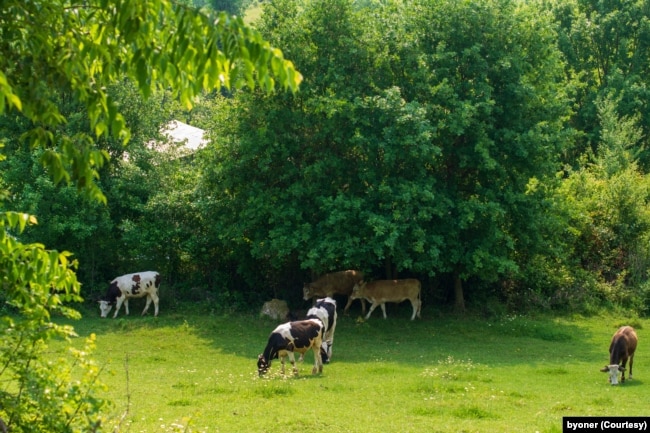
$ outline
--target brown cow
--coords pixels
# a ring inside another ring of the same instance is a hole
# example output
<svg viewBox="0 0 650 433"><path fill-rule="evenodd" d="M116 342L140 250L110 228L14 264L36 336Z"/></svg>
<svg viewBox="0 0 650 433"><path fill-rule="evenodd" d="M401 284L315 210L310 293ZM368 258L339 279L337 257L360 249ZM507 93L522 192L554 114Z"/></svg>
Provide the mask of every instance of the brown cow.
<svg viewBox="0 0 650 433"><path fill-rule="evenodd" d="M362 281L356 284L353 289L350 299L355 299L364 298L372 303L368 313L365 318L368 319L377 306L381 306L384 319L386 319L385 302L392 302L399 303L407 299L411 302L413 309L411 320L414 320L415 316L420 317L421 307L420 292L421 294L421 283L416 279L406 279L402 280L380 280L368 282Z"/></svg>
<svg viewBox="0 0 650 433"><path fill-rule="evenodd" d="M632 373L634 355L637 345L638 339L635 330L630 326L621 326L613 336L611 341L609 350L610 356L610 360L609 364L599 371L609 373L610 384L614 385L618 385L618 371L622 372L621 383L625 382L625 369L626 363L629 358L629 363L630 371L629 378L632 379Z"/></svg>
<svg viewBox="0 0 650 433"><path fill-rule="evenodd" d="M357 283L363 280L364 275L361 271L349 270L331 273L325 274L313 282L305 284L303 288L304 300L308 300L314 298L323 298L328 297L332 298L336 294L348 296L348 300L344 310L346 314L353 300L350 296L353 288ZM361 299L363 313L365 314L366 308L365 300Z"/></svg>

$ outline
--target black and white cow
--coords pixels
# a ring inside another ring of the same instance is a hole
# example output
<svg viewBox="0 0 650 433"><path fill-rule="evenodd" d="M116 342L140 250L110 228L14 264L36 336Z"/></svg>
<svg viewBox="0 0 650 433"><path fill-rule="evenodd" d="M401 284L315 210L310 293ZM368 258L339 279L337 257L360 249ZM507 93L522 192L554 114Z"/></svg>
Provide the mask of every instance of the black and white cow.
<svg viewBox="0 0 650 433"><path fill-rule="evenodd" d="M317 300L316 304L307 313L307 319L320 319L324 326L323 343L323 348L327 356L323 358L323 362L328 364L331 359L334 334L337 320L336 301L330 297L325 297Z"/></svg>
<svg viewBox="0 0 650 433"><path fill-rule="evenodd" d="M101 318L105 318L111 310L114 304L116 308L113 318L117 316L123 302L126 310L126 315L129 314L128 302L129 298L137 298L146 297L146 305L141 315L146 315L152 300L154 304L154 316L157 316L159 311L159 300L158 291L160 286L161 278L159 273L154 271L148 271L124 275L116 278L111 282L106 295L99 301Z"/></svg>
<svg viewBox="0 0 650 433"><path fill-rule="evenodd" d="M264 352L258 356L257 366L260 377L267 372L271 365L272 360L279 357L282 365L281 370L282 374L284 374L285 357L288 356L292 365L294 374L298 374L295 361L294 352L303 354L311 349L314 354L314 365L312 370L312 374L321 373L323 368L321 349L323 341L324 324L318 319L308 319L299 321L289 322L279 325L271 334Z"/></svg>
<svg viewBox="0 0 650 433"><path fill-rule="evenodd" d="M629 358L629 378L632 379L632 373L634 356L638 341L637 335L634 329L630 326L621 326L613 336L609 347L610 359L609 364L599 371L609 373L609 380L612 385L618 385L618 373L622 372L621 383L625 382L625 370L626 364Z"/></svg>

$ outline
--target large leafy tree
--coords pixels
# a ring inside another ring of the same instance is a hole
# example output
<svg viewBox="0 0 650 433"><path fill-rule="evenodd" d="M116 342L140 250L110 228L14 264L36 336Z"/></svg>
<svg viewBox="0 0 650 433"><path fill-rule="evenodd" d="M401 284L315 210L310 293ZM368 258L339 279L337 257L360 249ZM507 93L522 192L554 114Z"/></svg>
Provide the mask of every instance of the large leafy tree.
<svg viewBox="0 0 650 433"><path fill-rule="evenodd" d="M223 192L208 212L214 216L216 235L232 244L245 245L254 258L276 268L292 263L317 272L346 267L374 267L388 263L390 268L422 270L436 258L439 239L428 235L427 227L439 211L433 183L427 178L434 166L437 147L431 144L432 130L419 103L406 101L391 79L390 58L382 31L390 27L377 28L380 18L356 10L348 0L296 2L284 0L267 5L260 28L291 55L307 78L300 93L290 100L282 96L240 95L231 103L230 117L219 121L215 128L219 132L211 158L206 159L205 178L207 190Z"/></svg>
<svg viewBox="0 0 650 433"><path fill-rule="evenodd" d="M268 37L284 46L306 76L303 91L293 100L252 94L240 95L231 104L231 116L216 127L219 135L205 178L210 191L222 191L213 213L221 238L249 249L253 257L280 267L288 262L319 271L356 265L373 271L384 270L387 277L412 273L428 275L447 274L455 277L457 307L464 308L463 280L490 282L519 271L515 251L543 248L541 208L531 185L544 181L558 169L556 155L563 143L563 123L569 110L562 86L562 65L550 17L531 5L508 1L390 2L357 9L357 3L342 0L295 2L282 0L267 6L260 27Z"/></svg>
<svg viewBox="0 0 650 433"><path fill-rule="evenodd" d="M567 142L563 127L568 114L568 102L563 89L561 58L549 14L542 13L535 5L502 0L422 3L417 27L422 41L423 60L429 71L426 94L417 97L427 101L432 123L438 132L435 142L442 148L441 170L436 173L440 189L450 207L449 212L435 229L445 238L445 251L438 269L453 274L456 307L464 308L463 280L490 282L519 271L515 252L528 252L547 247L543 237L544 210L531 185L549 180L558 168L556 155Z"/></svg>
<svg viewBox="0 0 650 433"><path fill-rule="evenodd" d="M102 141L110 137L126 144L131 135L120 107L108 90L111 84L123 80L133 80L139 93L148 98L156 89L171 88L182 103L189 107L202 90L245 85L272 91L276 86L296 90L301 77L281 53L239 20L222 15L209 16L168 0L92 0L79 3L67 0L28 1L6 0L0 5L0 114L2 121L1 142L12 142L2 156L11 159L25 147L14 144L15 125L21 124L23 142L33 150L54 181L74 184L85 196L101 202L106 200L97 183L99 170L109 157L109 148ZM63 304L80 300L80 288L69 253L48 250L41 243L24 243L22 234L28 224L36 222L36 218L9 208L4 198L14 193L13 179L3 176L3 212L0 216L0 270L1 298L4 303L0 339L3 349L0 359L0 417L12 432L88 432L101 430L103 402L96 397L98 371L85 351L74 351L71 357L57 361L53 369L46 356L47 342L55 336L70 337L74 335L73 328L52 323L53 313L78 318L78 313ZM83 109L81 120L65 109L70 100ZM79 121L87 128L68 128L68 124ZM22 157L29 167L33 153Z"/></svg>

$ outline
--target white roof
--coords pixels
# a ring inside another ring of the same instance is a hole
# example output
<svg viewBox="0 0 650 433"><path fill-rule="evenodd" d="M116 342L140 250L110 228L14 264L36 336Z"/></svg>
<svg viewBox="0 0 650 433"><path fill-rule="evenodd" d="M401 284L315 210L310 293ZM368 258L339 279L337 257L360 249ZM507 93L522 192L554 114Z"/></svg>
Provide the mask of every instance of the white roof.
<svg viewBox="0 0 650 433"><path fill-rule="evenodd" d="M205 132L204 130L184 123L176 120L172 120L161 129L161 133L167 137L170 140L177 143L184 143L186 149L192 152L204 146L207 142L204 136Z"/></svg>

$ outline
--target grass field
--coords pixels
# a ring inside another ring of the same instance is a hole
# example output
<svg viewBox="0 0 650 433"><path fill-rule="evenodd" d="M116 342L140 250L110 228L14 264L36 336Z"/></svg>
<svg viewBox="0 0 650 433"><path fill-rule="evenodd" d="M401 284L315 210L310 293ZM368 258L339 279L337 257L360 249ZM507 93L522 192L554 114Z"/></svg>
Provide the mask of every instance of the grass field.
<svg viewBox="0 0 650 433"><path fill-rule="evenodd" d="M325 365L323 375L311 376L312 353L307 354L298 377L279 375L279 361L274 361L269 376L258 378L255 361L276 323L250 315L215 316L162 310L159 318L137 316L140 306L132 300L132 317L102 320L92 310L73 325L80 335L97 334L96 358L105 368L102 379L110 387L106 396L115 403L108 415L116 421L129 409L118 430L122 432L288 432L309 431L352 432L561 432L561 416L596 415L650 415L647 400L650 377L650 344L644 343L648 320L628 317L530 317L514 316L491 320L474 317L429 316L424 308L423 319L409 322L410 305L389 306L387 321L379 313L364 323L356 313L338 318L332 363ZM610 386L600 368L607 363L610 337L622 323L636 326L639 337L634 379L618 387Z"/></svg>

